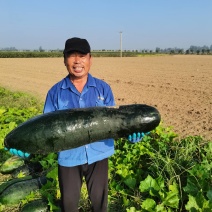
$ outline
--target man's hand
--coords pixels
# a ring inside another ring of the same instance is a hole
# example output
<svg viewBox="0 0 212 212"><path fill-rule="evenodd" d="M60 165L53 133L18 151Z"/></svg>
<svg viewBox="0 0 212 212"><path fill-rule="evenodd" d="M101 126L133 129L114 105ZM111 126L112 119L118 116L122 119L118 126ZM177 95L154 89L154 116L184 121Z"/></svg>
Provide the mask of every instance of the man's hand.
<svg viewBox="0 0 212 212"><path fill-rule="evenodd" d="M27 159L25 158L27 158L31 155L30 154L26 152L21 152L23 151L12 148L11 149L3 148L8 151L13 155L19 156L19 157Z"/></svg>
<svg viewBox="0 0 212 212"><path fill-rule="evenodd" d="M150 132L145 133L141 132L143 133L138 132L140 133L133 133L133 134L128 136L128 140L132 143L136 143L142 140L144 136L149 134Z"/></svg>

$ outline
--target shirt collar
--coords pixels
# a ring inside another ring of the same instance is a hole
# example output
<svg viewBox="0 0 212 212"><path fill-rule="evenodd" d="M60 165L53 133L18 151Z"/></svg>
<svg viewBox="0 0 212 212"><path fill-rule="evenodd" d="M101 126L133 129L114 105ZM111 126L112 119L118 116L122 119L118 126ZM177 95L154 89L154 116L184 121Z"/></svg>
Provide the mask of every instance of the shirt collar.
<svg viewBox="0 0 212 212"><path fill-rule="evenodd" d="M61 88L65 89L69 88L73 89L74 86L70 80L69 75L67 75L64 79L63 83L62 84ZM94 77L90 74L88 72L88 79L86 85L86 86L91 87L96 87L96 83Z"/></svg>

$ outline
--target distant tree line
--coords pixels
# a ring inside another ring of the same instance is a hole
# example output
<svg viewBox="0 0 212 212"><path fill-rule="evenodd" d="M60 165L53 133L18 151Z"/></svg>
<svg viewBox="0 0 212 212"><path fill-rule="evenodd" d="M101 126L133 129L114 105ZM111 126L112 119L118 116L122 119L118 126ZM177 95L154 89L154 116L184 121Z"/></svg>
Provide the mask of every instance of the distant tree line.
<svg viewBox="0 0 212 212"><path fill-rule="evenodd" d="M212 45L209 47L205 45L201 47L202 46L196 46L192 45L191 47L186 50L185 50L182 48L172 48L160 49L158 46L155 51L157 53L161 53L178 54L212 54Z"/></svg>
<svg viewBox="0 0 212 212"><path fill-rule="evenodd" d="M203 55L208 54L212 55L212 44L210 47L205 45L201 47L202 46L197 46L191 45L189 49L184 50L183 48L176 48L178 47L172 48L167 48L163 49L158 47L156 47L155 51L146 49L134 50L123 50L122 52L122 56L125 57L131 57L140 55L153 54L201 54ZM62 57L63 55L63 50L59 49L51 50L46 50L41 47L41 46L36 50L19 50L14 47L12 47L4 48L0 49L0 58L22 57L30 58L31 57ZM99 50L93 50L91 54L95 57L119 57L120 55L120 50L110 50L103 49Z"/></svg>
<svg viewBox="0 0 212 212"><path fill-rule="evenodd" d="M7 47L5 48L1 48L1 51L17 51L19 50L14 47Z"/></svg>
<svg viewBox="0 0 212 212"><path fill-rule="evenodd" d="M39 58L56 57L63 57L63 53L60 51L47 51L49 52L41 51L42 52L34 51L0 51L0 58ZM97 51L92 51L91 53L93 57L120 57L120 51L109 52ZM122 55L122 57L134 57L138 56L139 53L133 52L123 52Z"/></svg>
<svg viewBox="0 0 212 212"><path fill-rule="evenodd" d="M20 50L14 47L11 47L1 48L0 51L4 51L17 52L62 52L64 51L59 49L51 50L46 50L41 47L43 46L41 46L37 49L32 50L26 49Z"/></svg>

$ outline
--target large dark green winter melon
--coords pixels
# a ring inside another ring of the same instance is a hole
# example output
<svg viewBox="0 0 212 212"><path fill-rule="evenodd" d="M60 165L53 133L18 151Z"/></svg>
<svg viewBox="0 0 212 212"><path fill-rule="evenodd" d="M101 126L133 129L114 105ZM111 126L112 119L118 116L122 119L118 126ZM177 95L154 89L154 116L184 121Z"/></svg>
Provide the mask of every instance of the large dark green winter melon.
<svg viewBox="0 0 212 212"><path fill-rule="evenodd" d="M157 109L151 106L140 104L136 104L132 105L125 105L117 107L98 107L79 109L73 109L61 110L40 115L28 120L9 133L6 137L4 143L7 148L14 148L25 152L37 154L47 154L51 152L56 152L77 147L97 141L110 138L116 139L126 137L135 132L148 132L156 128L160 122L160 115Z"/></svg>

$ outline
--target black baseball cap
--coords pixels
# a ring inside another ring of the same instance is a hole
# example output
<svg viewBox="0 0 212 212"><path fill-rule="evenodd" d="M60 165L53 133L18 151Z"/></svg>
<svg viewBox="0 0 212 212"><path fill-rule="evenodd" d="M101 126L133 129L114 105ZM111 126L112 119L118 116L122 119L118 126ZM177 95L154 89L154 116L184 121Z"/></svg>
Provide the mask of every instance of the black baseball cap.
<svg viewBox="0 0 212 212"><path fill-rule="evenodd" d="M78 38L76 37L72 37L74 38L69 38L71 39L66 40L65 44L65 48L63 52L63 54L70 52L74 52L73 51L79 52L85 54L90 53L91 49L90 50L90 46L87 40L85 39Z"/></svg>

